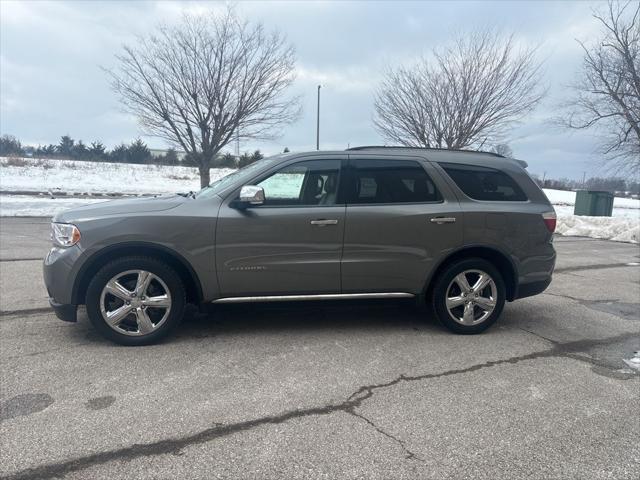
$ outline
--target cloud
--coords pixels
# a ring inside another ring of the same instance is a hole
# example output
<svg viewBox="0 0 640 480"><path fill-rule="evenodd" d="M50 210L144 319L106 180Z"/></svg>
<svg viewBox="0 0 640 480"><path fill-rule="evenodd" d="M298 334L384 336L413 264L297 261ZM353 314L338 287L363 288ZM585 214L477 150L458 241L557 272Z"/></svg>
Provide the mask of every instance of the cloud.
<svg viewBox="0 0 640 480"><path fill-rule="evenodd" d="M316 84L321 84L323 88L329 88L337 92L343 93L360 92L371 92L377 84L380 78L380 73L369 69L365 67L359 67L355 66L344 69L326 68L310 68L300 64L296 69L296 80L301 83L318 85Z"/></svg>
<svg viewBox="0 0 640 480"><path fill-rule="evenodd" d="M252 21L262 21L268 30L279 29L296 48L298 61L292 94L302 94L303 116L297 123L286 128L278 141L242 144L242 150L262 149L270 152L281 151L286 146L293 150L315 149L316 86L322 83L321 112L321 147L345 149L347 145L384 143L372 125L373 93L386 67L411 63L435 46L447 44L455 32L464 32L488 26L515 33L517 41L525 45L541 45L540 54L546 61L545 78L550 87L549 98L505 139L520 157L528 161L534 171L545 169L556 171L558 175L581 176L584 168L596 168L594 135L569 135L548 124L546 119L556 113L558 103L568 94L565 85L571 82L581 63L581 51L574 38L594 39L599 28L591 17L591 7L599 8L597 3L549 2L408 2L248 1L235 4L237 11ZM123 113L99 66L111 66L122 44L134 42L137 35L149 33L159 24L178 22L183 13L201 14L226 8L225 2L136 1L36 2L0 0L0 122L3 133L12 133L27 142L56 142L60 135L67 133L87 141L100 137L108 145L130 140L141 134L135 118ZM146 138L151 146L162 147L165 143L156 138Z"/></svg>

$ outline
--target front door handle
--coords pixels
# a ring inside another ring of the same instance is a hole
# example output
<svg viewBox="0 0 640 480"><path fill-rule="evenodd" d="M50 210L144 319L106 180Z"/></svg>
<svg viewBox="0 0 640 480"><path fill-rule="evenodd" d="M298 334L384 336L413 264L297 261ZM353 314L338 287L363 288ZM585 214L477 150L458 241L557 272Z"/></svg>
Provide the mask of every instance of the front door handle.
<svg viewBox="0 0 640 480"><path fill-rule="evenodd" d="M430 222L438 224L451 223L455 223L456 219L455 217L434 217L430 219Z"/></svg>
<svg viewBox="0 0 640 480"><path fill-rule="evenodd" d="M321 227L329 225L334 225L338 224L338 220L332 219L319 219L315 220L311 220L311 225L315 225Z"/></svg>

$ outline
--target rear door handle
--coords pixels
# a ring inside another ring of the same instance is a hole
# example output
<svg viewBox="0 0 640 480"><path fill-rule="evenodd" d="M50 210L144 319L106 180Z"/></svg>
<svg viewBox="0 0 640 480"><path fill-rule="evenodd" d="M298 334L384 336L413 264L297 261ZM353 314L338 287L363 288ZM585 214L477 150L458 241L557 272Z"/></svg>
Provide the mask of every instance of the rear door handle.
<svg viewBox="0 0 640 480"><path fill-rule="evenodd" d="M451 223L455 223L456 219L455 217L434 217L430 219L430 222L438 224Z"/></svg>
<svg viewBox="0 0 640 480"><path fill-rule="evenodd" d="M311 220L311 225L315 225L321 227L329 225L334 225L338 224L338 220L334 219L319 219L315 220Z"/></svg>

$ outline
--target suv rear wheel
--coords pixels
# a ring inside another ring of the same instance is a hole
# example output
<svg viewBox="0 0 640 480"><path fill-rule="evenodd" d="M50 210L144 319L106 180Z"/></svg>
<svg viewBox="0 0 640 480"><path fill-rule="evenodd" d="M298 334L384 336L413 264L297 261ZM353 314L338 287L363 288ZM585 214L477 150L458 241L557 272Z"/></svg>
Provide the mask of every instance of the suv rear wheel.
<svg viewBox="0 0 640 480"><path fill-rule="evenodd" d="M472 258L457 261L449 265L437 278L432 297L433 307L440 322L453 332L461 334L473 334L482 332L492 325L500 315L504 306L506 293L504 281L498 270L488 261L478 258Z"/></svg>
<svg viewBox="0 0 640 480"><path fill-rule="evenodd" d="M167 335L181 321L185 306L185 288L178 274L165 263L153 258L133 256L119 259L104 265L92 279L88 287L86 299L87 314L94 327L102 334L113 341L125 345L144 345L154 343Z"/></svg>

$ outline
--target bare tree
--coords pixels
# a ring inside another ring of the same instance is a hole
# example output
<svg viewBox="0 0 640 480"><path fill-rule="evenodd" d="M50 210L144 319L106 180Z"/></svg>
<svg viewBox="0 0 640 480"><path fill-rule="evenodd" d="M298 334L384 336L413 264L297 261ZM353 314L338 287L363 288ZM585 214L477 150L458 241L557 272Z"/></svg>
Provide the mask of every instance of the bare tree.
<svg viewBox="0 0 640 480"><path fill-rule="evenodd" d="M202 187L210 183L210 168L219 151L236 138L273 138L280 127L295 120L300 112L298 98L284 98L284 93L294 80L295 51L278 32L267 34L261 24L251 25L239 19L230 8L222 16L185 16L180 24L173 27L161 26L155 34L140 38L137 46L124 46L123 53L116 56L118 63L116 70L109 71L113 88L118 94L126 110L136 115L146 133L163 138L188 153L187 158L198 167Z"/></svg>
<svg viewBox="0 0 640 480"><path fill-rule="evenodd" d="M511 126L534 108L545 94L540 85L541 63L535 59L536 49L516 48L514 39L489 31L481 31L466 37L459 37L450 48L433 50L431 59L424 58L412 67L389 70L376 94L374 125L385 138L403 145L455 149L470 147L480 148L484 145L497 143Z"/></svg>
<svg viewBox="0 0 640 480"><path fill-rule="evenodd" d="M597 129L603 133L601 150L609 167L620 173L636 175L640 174L640 3L630 2L623 5L610 0L606 14L594 13L594 18L602 25L602 36L590 44L579 42L584 51L583 65L579 80L573 87L576 96L566 104L567 114L563 121L564 125L572 129Z"/></svg>

